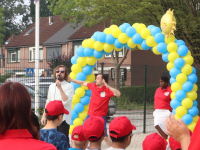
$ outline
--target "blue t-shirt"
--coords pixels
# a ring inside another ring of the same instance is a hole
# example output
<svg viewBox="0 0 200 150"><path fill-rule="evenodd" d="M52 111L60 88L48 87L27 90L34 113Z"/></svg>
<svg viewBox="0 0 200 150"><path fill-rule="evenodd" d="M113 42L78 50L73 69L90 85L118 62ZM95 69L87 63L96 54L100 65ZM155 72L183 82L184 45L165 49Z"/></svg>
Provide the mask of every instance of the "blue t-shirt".
<svg viewBox="0 0 200 150"><path fill-rule="evenodd" d="M56 130L58 129L40 129L40 140L54 145L55 147L56 145L57 150L67 150L69 149L66 137L64 134L58 131Z"/></svg>

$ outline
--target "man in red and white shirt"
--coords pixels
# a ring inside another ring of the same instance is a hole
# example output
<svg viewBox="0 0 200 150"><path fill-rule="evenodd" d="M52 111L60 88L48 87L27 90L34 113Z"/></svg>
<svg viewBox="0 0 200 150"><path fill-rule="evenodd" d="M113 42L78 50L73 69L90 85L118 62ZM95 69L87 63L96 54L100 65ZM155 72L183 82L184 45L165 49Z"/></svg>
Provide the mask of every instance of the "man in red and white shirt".
<svg viewBox="0 0 200 150"><path fill-rule="evenodd" d="M104 123L106 136L107 134L106 124L106 120L105 118L107 113L109 101L112 96L120 96L121 94L117 89L113 88L106 83L105 80L105 76L101 74L98 74L96 78L95 83L88 83L83 81L77 80L76 80L69 78L69 81L73 82L82 86L87 86L92 92L89 108L88 115L85 120L91 116L100 116L104 118L105 122Z"/></svg>
<svg viewBox="0 0 200 150"><path fill-rule="evenodd" d="M161 76L160 81L160 87L156 90L154 98L154 106L155 110L153 114L154 118L154 125L155 127L163 138L166 139L168 138L168 136L165 130L165 121L168 116L171 115L171 111L172 109L170 105L171 98L170 97L171 93L172 93L171 89L169 85L169 78L166 76Z"/></svg>

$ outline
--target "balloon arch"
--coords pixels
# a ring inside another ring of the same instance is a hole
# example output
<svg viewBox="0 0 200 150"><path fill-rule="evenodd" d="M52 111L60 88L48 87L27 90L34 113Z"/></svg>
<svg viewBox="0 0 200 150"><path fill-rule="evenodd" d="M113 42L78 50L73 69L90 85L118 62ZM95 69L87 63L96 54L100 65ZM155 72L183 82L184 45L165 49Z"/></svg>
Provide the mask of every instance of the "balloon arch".
<svg viewBox="0 0 200 150"><path fill-rule="evenodd" d="M129 23L124 23L118 27L117 25L112 25L108 28L107 28L102 32L97 31L93 34L91 38L87 39L82 42L82 46L77 49L76 52L77 56L73 56L71 60L72 64L70 76L73 79L81 80L90 83L95 80L95 76L93 73L93 69L96 65L96 61L104 58L104 55L109 55L114 51L121 51L123 47L130 49L137 47L141 50L147 50L151 49L154 54L158 55L162 55L163 61L168 62L167 69L171 77L170 80L172 92L171 97L172 100L170 104L173 109L173 114L175 114L175 118L182 119L190 130L193 131L198 119L198 113L199 111L197 107L197 90L198 88L196 84L197 81L196 70L195 68L191 66L193 64L194 60L188 48L183 40L177 40L174 36L174 32L176 24L175 16L174 18L172 10L168 10L161 20L161 28L151 25L147 26L141 23L136 23L131 26ZM87 87L82 86L72 83L74 87L75 93L73 97L72 103L71 124L69 133L71 134L75 126L82 125L87 115L89 107L91 92Z"/></svg>

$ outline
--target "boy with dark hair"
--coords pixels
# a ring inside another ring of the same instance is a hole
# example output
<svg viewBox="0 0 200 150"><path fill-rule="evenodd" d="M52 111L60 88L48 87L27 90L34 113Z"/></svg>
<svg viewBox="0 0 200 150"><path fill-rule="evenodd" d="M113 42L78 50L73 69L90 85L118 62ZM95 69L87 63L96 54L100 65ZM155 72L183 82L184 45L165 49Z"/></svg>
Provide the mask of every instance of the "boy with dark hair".
<svg viewBox="0 0 200 150"><path fill-rule="evenodd" d="M72 148L69 148L69 150L85 150L88 144L88 140L86 138L84 134L83 127L84 126L80 125L76 127L73 129L73 130L71 138L72 140Z"/></svg>
<svg viewBox="0 0 200 150"><path fill-rule="evenodd" d="M117 117L110 122L109 129L110 137L112 141L112 147L111 147L106 150L116 150L120 149L121 150L125 149L130 145L132 136L133 136L132 131L132 130L136 130L136 128L135 126L131 124L130 120L126 117L124 116L120 116L122 117Z"/></svg>
<svg viewBox="0 0 200 150"><path fill-rule="evenodd" d="M57 126L58 126L62 123L63 119L63 115L65 114L69 114L68 110L65 109L63 104L62 101L54 100L56 101L50 101L47 105L45 110L47 122L46 126L40 130L40 140L47 142L54 145L59 150L66 150L69 148L66 137L64 134L58 131L57 130Z"/></svg>
<svg viewBox="0 0 200 150"><path fill-rule="evenodd" d="M84 123L83 127L84 133L87 139L89 140L90 144L88 148L85 150L101 150L101 144L104 139L105 135L104 126L104 119L102 117L98 116L92 116L88 118Z"/></svg>

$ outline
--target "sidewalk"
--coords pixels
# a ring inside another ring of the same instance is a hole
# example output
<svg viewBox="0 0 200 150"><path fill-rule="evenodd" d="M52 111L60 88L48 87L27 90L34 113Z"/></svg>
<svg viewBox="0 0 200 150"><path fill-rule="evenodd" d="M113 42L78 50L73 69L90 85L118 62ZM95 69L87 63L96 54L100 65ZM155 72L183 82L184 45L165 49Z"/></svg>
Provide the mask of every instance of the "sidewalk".
<svg viewBox="0 0 200 150"><path fill-rule="evenodd" d="M126 150L142 150L142 143L146 136L154 132L150 132L148 133L144 133L146 134L141 133L137 134L134 134L132 138L131 143L129 146L129 147L126 148ZM108 148L104 141L102 143L102 150L106 150Z"/></svg>

